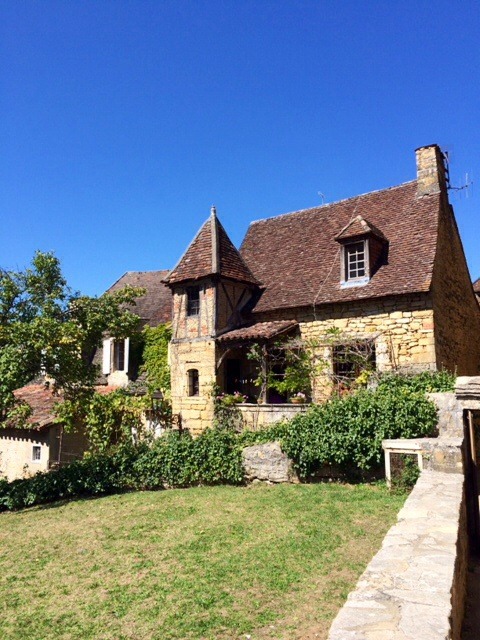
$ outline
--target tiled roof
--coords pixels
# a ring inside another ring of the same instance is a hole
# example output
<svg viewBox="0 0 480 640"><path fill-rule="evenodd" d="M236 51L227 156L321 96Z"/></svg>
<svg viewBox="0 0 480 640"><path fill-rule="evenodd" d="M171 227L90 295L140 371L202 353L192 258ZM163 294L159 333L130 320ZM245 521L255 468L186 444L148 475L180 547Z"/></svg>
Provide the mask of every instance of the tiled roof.
<svg viewBox="0 0 480 640"><path fill-rule="evenodd" d="M236 329L223 334L217 338L217 342L243 341L254 340L268 340L291 329L292 329L299 324L295 321L272 321L268 322L260 322L247 327Z"/></svg>
<svg viewBox="0 0 480 640"><path fill-rule="evenodd" d="M232 243L223 227L219 221L213 208L212 214L202 227L178 263L165 280L169 284L198 279L213 275L217 275L234 280L251 284L259 284L237 250Z"/></svg>
<svg viewBox="0 0 480 640"><path fill-rule="evenodd" d="M358 215L345 227L335 239L338 241L345 240L351 238L368 235L369 234L374 235L381 239L386 240L384 234L371 223L366 220L359 215Z"/></svg>
<svg viewBox="0 0 480 640"><path fill-rule="evenodd" d="M157 326L163 323L170 322L172 318L172 295L170 290L163 282L169 273L167 269L159 271L153 271L127 272L116 281L107 291L107 293L117 291L128 285L135 287L146 288L146 294L136 300L136 304L131 310L142 319L143 323L152 326Z"/></svg>
<svg viewBox="0 0 480 640"><path fill-rule="evenodd" d="M326 205L255 222L250 225L240 251L242 256L254 275L266 288L255 307L255 312L320 304L351 301L405 293L429 291L437 242L437 229L440 206L440 194L416 198L417 182L413 181L399 186ZM368 283L362 286L342 288L340 284L340 245L334 240L358 215L367 220L389 240L388 263L381 266Z"/></svg>
<svg viewBox="0 0 480 640"><path fill-rule="evenodd" d="M49 387L44 384L30 384L14 391L15 398L30 405L32 412L26 422L34 429L41 430L53 424L55 418L54 411L55 404L61 402L63 398L61 394L54 395ZM100 386L95 388L98 393L105 395L115 390L118 387L108 386ZM11 424L7 426L16 426Z"/></svg>
<svg viewBox="0 0 480 640"><path fill-rule="evenodd" d="M473 288L475 292L475 293L480 294L480 278L478 278L473 284Z"/></svg>
<svg viewBox="0 0 480 640"><path fill-rule="evenodd" d="M34 426L39 430L53 423L54 417L53 409L55 405L63 399L59 396L53 394L51 390L43 384L31 384L18 389L14 392L15 398L20 401L25 402L32 408L32 415L27 419L27 424Z"/></svg>

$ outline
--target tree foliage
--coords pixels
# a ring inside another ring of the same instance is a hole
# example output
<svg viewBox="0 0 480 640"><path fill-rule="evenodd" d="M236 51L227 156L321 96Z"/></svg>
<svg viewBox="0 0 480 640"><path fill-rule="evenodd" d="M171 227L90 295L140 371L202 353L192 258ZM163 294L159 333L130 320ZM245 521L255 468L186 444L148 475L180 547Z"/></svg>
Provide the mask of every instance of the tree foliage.
<svg viewBox="0 0 480 640"><path fill-rule="evenodd" d="M135 304L135 298L142 294L142 290L126 287L122 290L96 298L81 295L71 290L63 276L58 258L54 254L37 251L34 256L31 265L23 271L0 271L0 412L4 415L14 402L12 391L41 374L51 380L54 387L62 390L67 398L74 395L80 390L93 385L98 371L92 360L96 350L100 345L105 332L122 339L136 331L139 320L127 307Z"/></svg>

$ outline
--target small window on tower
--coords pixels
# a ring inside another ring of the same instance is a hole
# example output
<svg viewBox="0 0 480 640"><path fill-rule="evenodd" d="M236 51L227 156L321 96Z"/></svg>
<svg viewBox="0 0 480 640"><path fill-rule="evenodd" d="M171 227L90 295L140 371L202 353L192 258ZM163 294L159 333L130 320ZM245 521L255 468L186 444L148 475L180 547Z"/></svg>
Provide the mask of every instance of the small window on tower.
<svg viewBox="0 0 480 640"><path fill-rule="evenodd" d="M188 396L199 396L199 374L197 369L191 369L187 371L188 379Z"/></svg>
<svg viewBox="0 0 480 640"><path fill-rule="evenodd" d="M187 287L187 315L190 316L198 315L200 308L200 288L197 286L193 287Z"/></svg>

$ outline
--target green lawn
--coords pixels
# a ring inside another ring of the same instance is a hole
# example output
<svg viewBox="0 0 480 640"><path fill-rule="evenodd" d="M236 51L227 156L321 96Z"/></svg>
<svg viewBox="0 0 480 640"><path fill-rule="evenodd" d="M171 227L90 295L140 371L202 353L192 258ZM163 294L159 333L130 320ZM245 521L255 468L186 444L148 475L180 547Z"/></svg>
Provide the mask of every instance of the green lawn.
<svg viewBox="0 0 480 640"><path fill-rule="evenodd" d="M246 638L304 639L325 638L332 619L381 542L403 502L405 496L391 495L381 486L304 485L202 488L128 494L56 505L0 515L0 638L4 640L83 639L107 640L168 640Z"/></svg>

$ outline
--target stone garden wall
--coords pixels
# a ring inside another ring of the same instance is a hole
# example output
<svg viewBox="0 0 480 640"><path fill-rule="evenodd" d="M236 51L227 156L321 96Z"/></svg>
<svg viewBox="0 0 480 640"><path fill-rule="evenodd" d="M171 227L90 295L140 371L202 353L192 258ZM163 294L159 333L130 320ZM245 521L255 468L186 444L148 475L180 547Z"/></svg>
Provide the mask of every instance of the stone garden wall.
<svg viewBox="0 0 480 640"><path fill-rule="evenodd" d="M463 474L425 470L398 515L398 521L387 534L380 550L370 563L332 625L328 640L460 640L464 609L468 551Z"/></svg>

